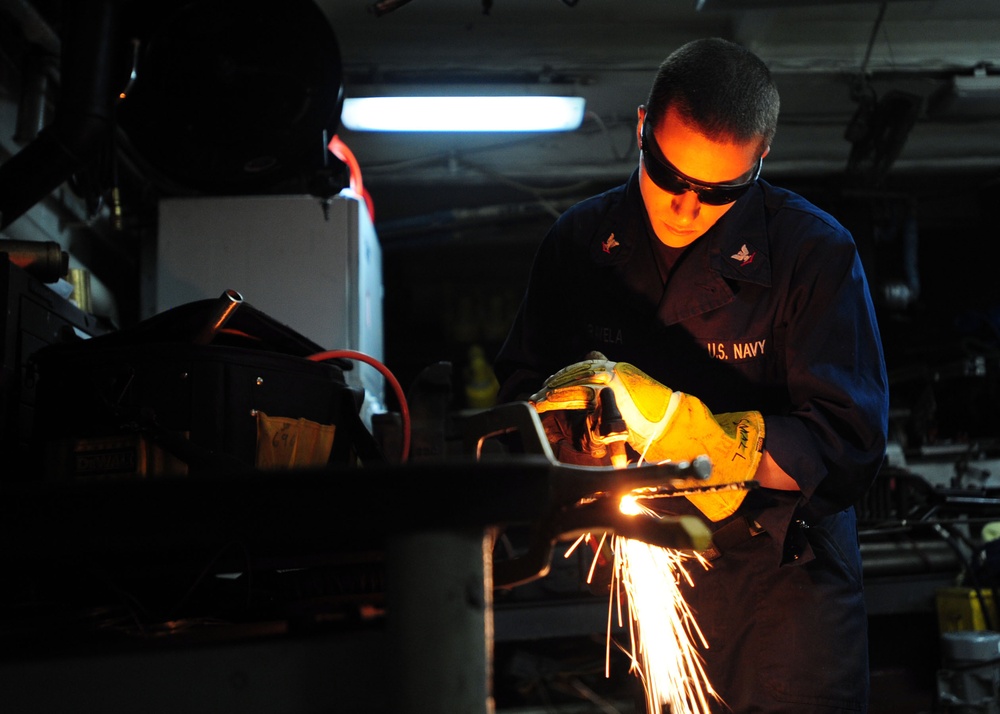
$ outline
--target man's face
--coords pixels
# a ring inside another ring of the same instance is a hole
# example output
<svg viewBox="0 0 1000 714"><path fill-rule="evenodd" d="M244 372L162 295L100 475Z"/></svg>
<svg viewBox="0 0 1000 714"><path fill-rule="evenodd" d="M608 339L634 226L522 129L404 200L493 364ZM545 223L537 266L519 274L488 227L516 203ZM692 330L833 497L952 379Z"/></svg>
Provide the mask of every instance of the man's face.
<svg viewBox="0 0 1000 714"><path fill-rule="evenodd" d="M685 122L676 110L670 108L658 127L646 126L646 137L655 142L661 156L686 177L705 184L739 184L751 178L758 167L758 144L754 142L743 144L713 141L700 133L696 127ZM685 247L704 234L732 207L733 203L710 205L702 201L694 191L687 190L674 194L658 186L650 177L645 164L647 159L644 155L640 162L640 190L653 228L660 241L669 247ZM645 108L640 106L637 134L641 145Z"/></svg>

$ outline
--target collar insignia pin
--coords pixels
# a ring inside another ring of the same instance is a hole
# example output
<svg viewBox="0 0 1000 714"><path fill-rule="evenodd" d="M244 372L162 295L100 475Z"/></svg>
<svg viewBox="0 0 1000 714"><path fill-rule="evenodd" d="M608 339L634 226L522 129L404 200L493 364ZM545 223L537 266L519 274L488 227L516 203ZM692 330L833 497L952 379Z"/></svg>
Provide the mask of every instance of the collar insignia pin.
<svg viewBox="0 0 1000 714"><path fill-rule="evenodd" d="M619 246L619 244L615 238L613 232L602 244L603 252L610 254L611 250L612 249Z"/></svg>
<svg viewBox="0 0 1000 714"><path fill-rule="evenodd" d="M757 252L750 253L745 243L740 250L735 254L730 257L745 266L751 264Z"/></svg>

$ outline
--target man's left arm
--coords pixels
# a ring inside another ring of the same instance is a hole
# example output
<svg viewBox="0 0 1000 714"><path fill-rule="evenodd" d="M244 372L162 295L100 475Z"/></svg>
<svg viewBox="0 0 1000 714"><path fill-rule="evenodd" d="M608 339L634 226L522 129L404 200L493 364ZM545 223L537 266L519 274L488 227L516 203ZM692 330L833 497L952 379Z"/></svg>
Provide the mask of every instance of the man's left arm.
<svg viewBox="0 0 1000 714"><path fill-rule="evenodd" d="M862 263L851 239L844 234L841 239L810 254L816 265L813 279L800 281L788 297L786 364L791 411L783 415L765 415L767 434L766 453L756 477L762 486L781 489L791 478L814 511L831 512L852 506L871 484L885 456L888 423L888 386L881 339Z"/></svg>

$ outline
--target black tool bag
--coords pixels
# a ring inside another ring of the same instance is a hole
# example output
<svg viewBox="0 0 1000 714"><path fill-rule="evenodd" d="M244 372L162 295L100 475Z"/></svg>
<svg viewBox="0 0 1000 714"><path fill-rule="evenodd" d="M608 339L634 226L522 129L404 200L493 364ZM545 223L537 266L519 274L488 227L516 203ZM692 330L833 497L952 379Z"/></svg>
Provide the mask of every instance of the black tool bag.
<svg viewBox="0 0 1000 714"><path fill-rule="evenodd" d="M364 393L346 383L343 370L351 364L308 360L323 349L243 302L220 324L220 301L204 300L175 308L131 328L97 338L41 349L33 357L37 377L36 410L33 437L41 457L40 469L50 478L138 476L314 467L326 464L357 466L366 458L379 459L376 445L358 416Z"/></svg>

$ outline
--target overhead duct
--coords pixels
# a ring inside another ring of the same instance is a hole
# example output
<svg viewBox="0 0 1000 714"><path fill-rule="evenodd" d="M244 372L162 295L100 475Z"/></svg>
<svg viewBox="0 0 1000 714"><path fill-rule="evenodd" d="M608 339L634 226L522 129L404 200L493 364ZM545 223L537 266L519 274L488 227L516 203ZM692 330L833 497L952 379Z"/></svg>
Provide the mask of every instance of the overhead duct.
<svg viewBox="0 0 1000 714"><path fill-rule="evenodd" d="M978 67L972 75L956 75L951 78L948 84L929 98L928 116L937 120L979 120L1000 117L1000 75L989 75L985 67Z"/></svg>
<svg viewBox="0 0 1000 714"><path fill-rule="evenodd" d="M117 12L115 0L78 0L61 5L66 14L62 19L60 70L61 80L53 122L44 128L32 142L0 166L0 229L5 228L53 191L87 163L111 134L114 95L112 83Z"/></svg>

